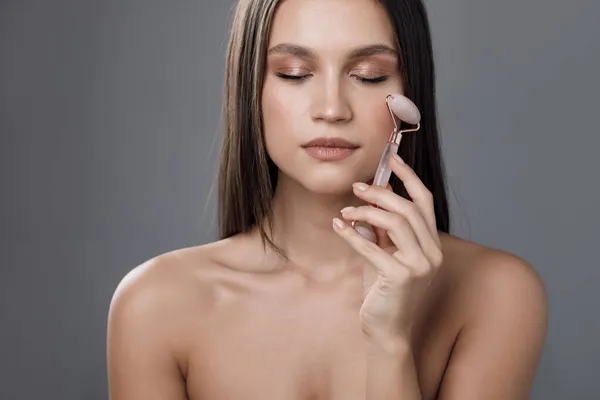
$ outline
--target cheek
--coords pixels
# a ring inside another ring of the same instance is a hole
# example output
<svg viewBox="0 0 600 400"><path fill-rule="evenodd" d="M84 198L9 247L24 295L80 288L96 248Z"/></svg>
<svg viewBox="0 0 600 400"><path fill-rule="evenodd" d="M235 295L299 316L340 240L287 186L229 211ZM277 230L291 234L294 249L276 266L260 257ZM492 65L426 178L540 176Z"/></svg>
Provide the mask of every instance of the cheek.
<svg viewBox="0 0 600 400"><path fill-rule="evenodd" d="M370 103L362 102L361 117L362 138L364 145L364 157L362 161L363 164L361 170L364 175L360 179L367 180L372 179L376 171L382 153L392 131L394 127L393 121L387 107L383 101L383 107L380 96Z"/></svg>
<svg viewBox="0 0 600 400"><path fill-rule="evenodd" d="M268 144L282 135L276 133L285 132L285 125L288 120L286 116L286 109L284 105L283 97L268 80L264 85L262 95L262 105L261 103L262 113L263 127L266 140Z"/></svg>
<svg viewBox="0 0 600 400"><path fill-rule="evenodd" d="M378 109L371 114L374 121L371 123L378 129L378 137L382 137L387 140L394 127L394 123L391 115L386 105L382 106L376 108Z"/></svg>
<svg viewBox="0 0 600 400"><path fill-rule="evenodd" d="M393 121L385 103L382 106L381 100L377 102L373 102L368 105L364 103L361 111L362 115L361 121L363 121L363 131L362 138L371 148L375 148L377 150L382 150L390 135L394 127Z"/></svg>
<svg viewBox="0 0 600 400"><path fill-rule="evenodd" d="M394 127L394 121L387 106L385 99L388 94L393 93L403 93L402 86L399 78L392 78L390 84L385 86L380 89L378 88L363 96L355 109L357 113L360 113L357 120L361 121L362 138L374 147L378 147L382 150L390 135Z"/></svg>
<svg viewBox="0 0 600 400"><path fill-rule="evenodd" d="M279 126L287 120L285 116L286 109L284 105L283 96L274 88L272 83L267 80L264 85L262 93L262 105L261 103L263 122L265 133L272 131L272 127Z"/></svg>
<svg viewBox="0 0 600 400"><path fill-rule="evenodd" d="M292 114L293 108L290 108L286 100L290 97L275 84L267 79L263 87L261 104L263 125L266 147L267 152L273 161L277 164L289 154L297 145L296 141L293 134L293 123L294 117Z"/></svg>

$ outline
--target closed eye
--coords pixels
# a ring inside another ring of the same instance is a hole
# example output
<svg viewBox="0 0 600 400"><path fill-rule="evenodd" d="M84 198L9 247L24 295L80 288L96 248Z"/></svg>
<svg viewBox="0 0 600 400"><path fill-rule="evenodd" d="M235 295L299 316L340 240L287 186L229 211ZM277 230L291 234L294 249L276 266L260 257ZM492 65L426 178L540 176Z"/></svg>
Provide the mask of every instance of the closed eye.
<svg viewBox="0 0 600 400"><path fill-rule="evenodd" d="M356 79L364 83L378 83L386 81L389 77L387 76L382 76L373 78L369 78L359 77L357 75Z"/></svg>
<svg viewBox="0 0 600 400"><path fill-rule="evenodd" d="M299 81L305 79L311 75L290 75L282 73L276 73L276 76L280 78L288 80Z"/></svg>
<svg viewBox="0 0 600 400"><path fill-rule="evenodd" d="M281 73L276 73L276 76L282 79L296 81L300 81L307 78L311 76L310 74L302 75L292 75ZM386 81L389 77L384 75L385 76L381 76L373 78L367 78L356 76L354 77L361 82L366 83L373 84L382 82Z"/></svg>

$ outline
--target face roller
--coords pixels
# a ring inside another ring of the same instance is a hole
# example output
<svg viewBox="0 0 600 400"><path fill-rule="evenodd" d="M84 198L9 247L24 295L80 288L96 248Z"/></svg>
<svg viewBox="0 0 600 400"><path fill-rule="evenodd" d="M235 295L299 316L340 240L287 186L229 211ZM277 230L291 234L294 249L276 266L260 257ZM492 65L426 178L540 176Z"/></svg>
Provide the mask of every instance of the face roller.
<svg viewBox="0 0 600 400"><path fill-rule="evenodd" d="M390 157L397 152L402 138L402 133L413 132L420 130L420 112L414 103L406 97L398 94L386 96L386 104L390 113L394 126L387 143L383 151L373 182L374 186L386 187L389 181L392 172L389 166ZM361 235L371 241L375 242L375 235L370 225L363 222L352 221L351 226L357 230ZM416 126L415 128L404 130L399 130L398 124L396 118Z"/></svg>

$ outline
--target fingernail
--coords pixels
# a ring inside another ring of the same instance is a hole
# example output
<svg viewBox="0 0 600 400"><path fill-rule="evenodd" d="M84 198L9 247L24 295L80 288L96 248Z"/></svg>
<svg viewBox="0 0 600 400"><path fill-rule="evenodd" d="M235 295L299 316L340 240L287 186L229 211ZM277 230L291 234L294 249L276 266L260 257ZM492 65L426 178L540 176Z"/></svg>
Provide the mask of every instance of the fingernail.
<svg viewBox="0 0 600 400"><path fill-rule="evenodd" d="M394 153L393 156L395 160L401 164L404 164L404 162L400 156L398 154Z"/></svg>
<svg viewBox="0 0 600 400"><path fill-rule="evenodd" d="M357 182L352 185L356 190L360 191L364 191L368 189L369 185L366 184L362 182Z"/></svg>
<svg viewBox="0 0 600 400"><path fill-rule="evenodd" d="M344 214L350 213L354 211L357 208L350 206L348 207L346 207L341 210L341 213Z"/></svg>
<svg viewBox="0 0 600 400"><path fill-rule="evenodd" d="M344 229L347 225L341 220L337 218L334 218L333 221L334 225L339 229Z"/></svg>

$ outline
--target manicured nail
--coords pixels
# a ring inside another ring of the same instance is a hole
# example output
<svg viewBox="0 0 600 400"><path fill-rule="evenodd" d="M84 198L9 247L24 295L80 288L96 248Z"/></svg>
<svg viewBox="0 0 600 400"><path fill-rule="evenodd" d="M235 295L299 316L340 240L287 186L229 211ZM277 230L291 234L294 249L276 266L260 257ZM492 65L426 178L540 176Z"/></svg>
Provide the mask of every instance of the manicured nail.
<svg viewBox="0 0 600 400"><path fill-rule="evenodd" d="M404 162L400 156L398 154L394 153L393 156L395 160L401 164L404 164Z"/></svg>
<svg viewBox="0 0 600 400"><path fill-rule="evenodd" d="M341 220L337 218L334 218L333 221L334 225L339 229L344 229L347 225Z"/></svg>
<svg viewBox="0 0 600 400"><path fill-rule="evenodd" d="M352 185L356 190L360 191L364 191L368 189L369 185L366 184L362 182L357 182Z"/></svg>
<svg viewBox="0 0 600 400"><path fill-rule="evenodd" d="M357 208L350 206L348 207L346 207L341 210L342 215L343 214L347 214L352 212Z"/></svg>

